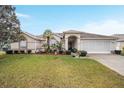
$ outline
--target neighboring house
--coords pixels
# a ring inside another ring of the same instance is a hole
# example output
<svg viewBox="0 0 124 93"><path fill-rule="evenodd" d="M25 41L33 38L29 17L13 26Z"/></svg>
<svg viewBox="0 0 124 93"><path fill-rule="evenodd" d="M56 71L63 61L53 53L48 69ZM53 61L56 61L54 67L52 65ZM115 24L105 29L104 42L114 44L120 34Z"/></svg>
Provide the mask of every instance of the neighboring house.
<svg viewBox="0 0 124 93"><path fill-rule="evenodd" d="M122 49L124 46L124 34L114 34L113 36L118 38L117 43L117 48L116 46L117 50L122 50Z"/></svg>
<svg viewBox="0 0 124 93"><path fill-rule="evenodd" d="M95 34L83 32L72 30L68 30L70 31L65 31L62 33L53 33L54 39L51 39L50 44L53 44L57 42L58 41L59 43L62 39L64 43L63 46L64 49L67 50L70 48L76 48L78 50L85 50L89 53L111 53L111 51L115 50L117 47L118 37L112 36L108 36ZM30 49L34 52L33 53L38 49L43 48L42 46L45 42L46 44L46 39L44 39L42 35L38 36L30 35L32 34L26 33L25 32L23 33L26 38L26 40L27 44L24 43L24 40L21 45L22 49L24 49L24 47L28 49ZM20 45L16 43L18 42L14 43L11 44L11 49L18 49L18 45Z"/></svg>
<svg viewBox="0 0 124 93"><path fill-rule="evenodd" d="M42 37L38 37L30 34L26 32L23 32L23 34L26 39L25 41L21 41L20 44L20 49L26 50L27 49L31 49L34 54L37 49L41 49L43 44L47 41ZM19 49L19 42L13 42L15 43L11 43L11 49L15 50Z"/></svg>

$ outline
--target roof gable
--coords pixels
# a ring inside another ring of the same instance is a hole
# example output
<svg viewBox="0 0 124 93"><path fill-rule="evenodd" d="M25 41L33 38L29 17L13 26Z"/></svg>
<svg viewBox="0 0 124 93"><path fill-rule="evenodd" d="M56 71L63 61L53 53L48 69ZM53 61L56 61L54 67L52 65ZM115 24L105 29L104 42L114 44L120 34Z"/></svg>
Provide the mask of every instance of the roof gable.
<svg viewBox="0 0 124 93"><path fill-rule="evenodd" d="M41 38L33 35L27 32L21 32L24 34L36 40L46 40L43 38Z"/></svg>

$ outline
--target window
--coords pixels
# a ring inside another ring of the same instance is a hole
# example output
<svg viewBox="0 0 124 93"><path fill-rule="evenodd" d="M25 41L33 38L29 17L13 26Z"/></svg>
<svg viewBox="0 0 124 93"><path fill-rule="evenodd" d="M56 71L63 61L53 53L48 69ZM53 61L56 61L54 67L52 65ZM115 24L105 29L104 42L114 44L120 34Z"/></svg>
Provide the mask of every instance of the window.
<svg viewBox="0 0 124 93"><path fill-rule="evenodd" d="M26 41L21 41L20 44L20 48L26 48Z"/></svg>

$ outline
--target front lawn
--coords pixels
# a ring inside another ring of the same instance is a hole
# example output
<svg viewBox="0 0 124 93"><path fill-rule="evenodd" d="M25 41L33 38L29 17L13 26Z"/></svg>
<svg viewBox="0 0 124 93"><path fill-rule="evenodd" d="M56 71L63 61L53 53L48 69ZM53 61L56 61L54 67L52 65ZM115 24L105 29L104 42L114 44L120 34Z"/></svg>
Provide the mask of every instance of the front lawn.
<svg viewBox="0 0 124 93"><path fill-rule="evenodd" d="M58 56L38 55L7 55L7 56L1 59L0 60L0 87L124 87L124 77L109 69L97 62L93 60L89 59L82 59L74 58L70 56Z"/></svg>

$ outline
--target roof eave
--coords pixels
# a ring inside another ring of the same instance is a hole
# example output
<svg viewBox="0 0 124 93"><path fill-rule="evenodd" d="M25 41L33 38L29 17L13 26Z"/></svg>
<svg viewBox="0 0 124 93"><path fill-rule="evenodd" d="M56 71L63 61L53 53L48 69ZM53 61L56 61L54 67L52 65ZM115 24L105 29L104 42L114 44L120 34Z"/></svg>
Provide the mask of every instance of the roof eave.
<svg viewBox="0 0 124 93"><path fill-rule="evenodd" d="M116 40L116 38L80 38L83 40Z"/></svg>

